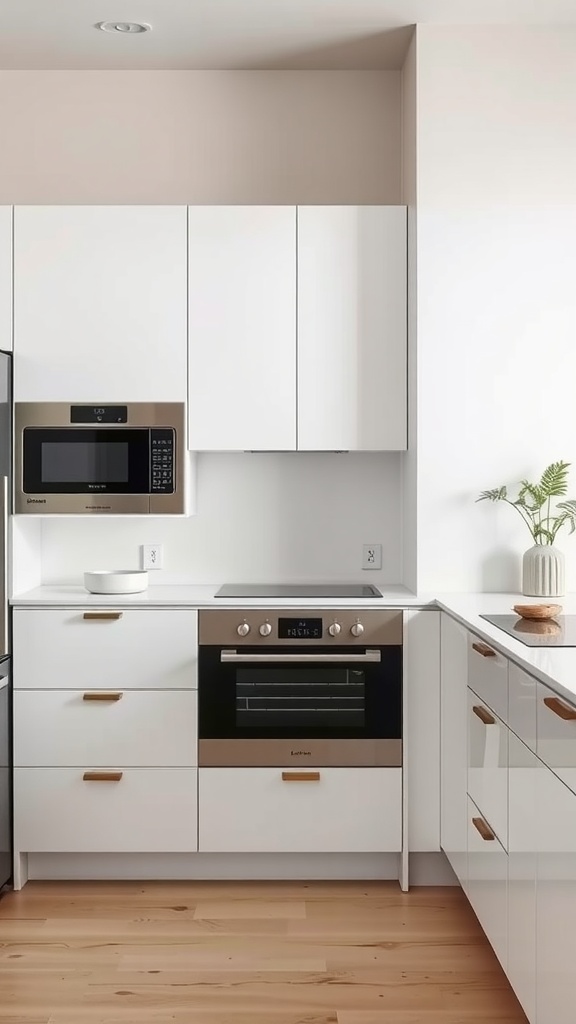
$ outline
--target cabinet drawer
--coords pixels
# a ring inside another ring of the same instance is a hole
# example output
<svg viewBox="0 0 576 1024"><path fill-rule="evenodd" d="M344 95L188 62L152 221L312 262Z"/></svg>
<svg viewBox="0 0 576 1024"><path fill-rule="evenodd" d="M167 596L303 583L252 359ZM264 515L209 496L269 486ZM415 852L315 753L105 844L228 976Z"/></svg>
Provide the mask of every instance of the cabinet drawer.
<svg viewBox="0 0 576 1024"><path fill-rule="evenodd" d="M468 898L488 939L505 970L507 965L507 855L473 801L469 799L468 810Z"/></svg>
<svg viewBox="0 0 576 1024"><path fill-rule="evenodd" d="M133 688L191 689L197 687L197 613L191 610L161 609L15 609L13 617L14 688L54 688L122 690ZM93 618L94 614L107 617Z"/></svg>
<svg viewBox="0 0 576 1024"><path fill-rule="evenodd" d="M540 759L553 770L572 791L576 794L576 705L557 695L543 684L537 683L537 753Z"/></svg>
<svg viewBox="0 0 576 1024"><path fill-rule="evenodd" d="M14 764L20 767L64 767L120 765L124 767L195 767L197 763L197 695L195 691L121 691L21 690L14 692Z"/></svg>
<svg viewBox="0 0 576 1024"><path fill-rule="evenodd" d="M510 982L529 1020L535 1021L536 984L536 855L539 824L536 804L538 759L535 754L511 731L508 738L509 750L509 809L508 832L508 954L507 971Z"/></svg>
<svg viewBox="0 0 576 1024"><path fill-rule="evenodd" d="M64 768L51 769L19 768L14 770L15 847L24 852L193 852L197 850L197 771L193 769L122 769L120 781L83 781L83 775L85 770Z"/></svg>
<svg viewBox="0 0 576 1024"><path fill-rule="evenodd" d="M292 767L284 770L280 768L206 768L199 771L199 850L209 852L392 852L401 850L401 808L402 770L390 768L323 768L298 771Z"/></svg>
<svg viewBox="0 0 576 1024"><path fill-rule="evenodd" d="M504 847L507 848L508 830L508 728L479 698L472 690L468 688L468 793L484 816Z"/></svg>
<svg viewBox="0 0 576 1024"><path fill-rule="evenodd" d="M509 697L508 716L508 725L532 751L536 751L536 719L537 711L536 688L536 680L513 663L509 663L508 680Z"/></svg>
<svg viewBox="0 0 576 1024"><path fill-rule="evenodd" d="M494 710L499 717L506 721L508 708L508 660L494 648L474 635L470 633L468 645L468 684L489 707Z"/></svg>

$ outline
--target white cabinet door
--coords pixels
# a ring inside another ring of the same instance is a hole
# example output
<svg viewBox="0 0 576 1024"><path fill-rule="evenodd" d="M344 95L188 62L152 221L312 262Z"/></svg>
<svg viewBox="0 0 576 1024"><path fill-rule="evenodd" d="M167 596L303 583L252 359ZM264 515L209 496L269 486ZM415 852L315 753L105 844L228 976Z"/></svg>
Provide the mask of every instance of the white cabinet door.
<svg viewBox="0 0 576 1024"><path fill-rule="evenodd" d="M11 206L0 206L0 350L12 351L12 220L13 212Z"/></svg>
<svg viewBox="0 0 576 1024"><path fill-rule="evenodd" d="M468 897L482 927L505 971L507 970L507 895L508 857L493 831L471 799L468 801Z"/></svg>
<svg viewBox="0 0 576 1024"><path fill-rule="evenodd" d="M468 793L496 834L503 847L507 849L508 839L508 728L481 700L472 690L468 688Z"/></svg>
<svg viewBox="0 0 576 1024"><path fill-rule="evenodd" d="M398 768L321 768L298 770L291 768L200 768L199 773L199 851L207 852L399 852L401 848L402 824L402 770Z"/></svg>
<svg viewBox="0 0 576 1024"><path fill-rule="evenodd" d="M575 1018L576 996L576 974L574 970L576 943L576 796L547 768L540 763L537 770L537 834L538 842L537 865L537 968L536 991L538 1024L573 1024Z"/></svg>
<svg viewBox="0 0 576 1024"><path fill-rule="evenodd" d="M296 210L294 206L200 206L189 209L189 448L197 450L294 450L296 446Z"/></svg>
<svg viewBox="0 0 576 1024"><path fill-rule="evenodd" d="M13 612L14 688L107 690L144 689L197 689L197 611L190 609L57 609L53 608L33 609L17 608Z"/></svg>
<svg viewBox="0 0 576 1024"><path fill-rule="evenodd" d="M467 732L466 728L468 636L467 630L443 612L441 618L441 717L440 768L441 790L441 846L463 888L467 890L467 842L468 820L467 777Z"/></svg>
<svg viewBox="0 0 576 1024"><path fill-rule="evenodd" d="M427 852L440 850L440 612L422 610L404 612L404 667L406 720L404 724L405 745L404 750L407 761L408 847L410 852Z"/></svg>
<svg viewBox="0 0 576 1024"><path fill-rule="evenodd" d="M576 794L576 705L559 696L543 684L538 682L536 689L537 717L537 753L540 759L552 769L572 791Z"/></svg>
<svg viewBox="0 0 576 1024"><path fill-rule="evenodd" d="M95 770L88 764L85 769L69 768L19 768L14 771L15 845L16 851L56 853L140 852L160 853L195 852L197 848L197 770L187 768Z"/></svg>
<svg viewBox="0 0 576 1024"><path fill-rule="evenodd" d="M537 757L514 733L510 732L508 740L509 752L508 874L508 978L530 1022L535 1022L536 1004L536 856L538 825L536 810Z"/></svg>
<svg viewBox="0 0 576 1024"><path fill-rule="evenodd" d="M14 740L14 764L19 767L76 767L88 764L93 767L120 765L127 767L195 767L197 763L197 695L195 691L166 690L86 691L16 689L13 696Z"/></svg>
<svg viewBox="0 0 576 1024"><path fill-rule="evenodd" d="M508 711L508 659L480 638L469 633L468 684L474 691L503 721L507 721Z"/></svg>
<svg viewBox="0 0 576 1024"><path fill-rule="evenodd" d="M407 279L406 207L380 206L298 206L298 450L404 450L407 446L406 365Z"/></svg>
<svg viewBox="0 0 576 1024"><path fill-rule="evenodd" d="M127 402L185 402L187 354L186 311L186 207L180 206L33 206L14 208L14 273L15 355L14 393L16 401Z"/></svg>

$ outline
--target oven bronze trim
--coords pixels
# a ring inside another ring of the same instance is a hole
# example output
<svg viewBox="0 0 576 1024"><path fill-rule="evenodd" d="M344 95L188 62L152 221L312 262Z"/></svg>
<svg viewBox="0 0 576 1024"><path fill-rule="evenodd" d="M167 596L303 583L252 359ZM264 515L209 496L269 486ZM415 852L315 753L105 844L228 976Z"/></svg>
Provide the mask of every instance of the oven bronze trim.
<svg viewBox="0 0 576 1024"><path fill-rule="evenodd" d="M199 767L288 767L292 766L335 767L402 767L402 739L318 739L302 740L296 738L292 740L276 739L199 739Z"/></svg>

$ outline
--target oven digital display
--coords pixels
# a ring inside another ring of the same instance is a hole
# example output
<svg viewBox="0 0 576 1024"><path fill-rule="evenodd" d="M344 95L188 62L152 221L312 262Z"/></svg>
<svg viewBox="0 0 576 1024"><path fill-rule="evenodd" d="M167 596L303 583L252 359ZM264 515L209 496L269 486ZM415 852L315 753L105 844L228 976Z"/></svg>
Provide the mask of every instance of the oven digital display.
<svg viewBox="0 0 576 1024"><path fill-rule="evenodd" d="M318 639L322 638L322 618L278 618L278 635L280 639Z"/></svg>

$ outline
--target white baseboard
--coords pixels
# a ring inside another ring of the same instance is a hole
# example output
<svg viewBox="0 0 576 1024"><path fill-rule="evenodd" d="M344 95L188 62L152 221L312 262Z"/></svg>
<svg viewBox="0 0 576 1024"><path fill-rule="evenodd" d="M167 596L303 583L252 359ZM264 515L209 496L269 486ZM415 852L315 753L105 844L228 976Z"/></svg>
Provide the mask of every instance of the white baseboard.
<svg viewBox="0 0 576 1024"><path fill-rule="evenodd" d="M28 880L131 880L274 880L399 879L399 856L395 854L205 854L188 855L120 854L28 854ZM457 884L453 872L442 853L410 855L410 885L446 885Z"/></svg>

